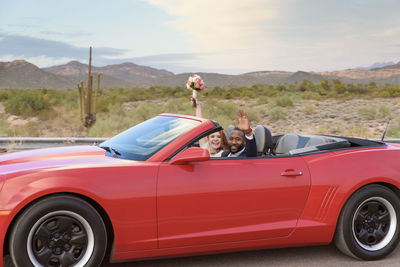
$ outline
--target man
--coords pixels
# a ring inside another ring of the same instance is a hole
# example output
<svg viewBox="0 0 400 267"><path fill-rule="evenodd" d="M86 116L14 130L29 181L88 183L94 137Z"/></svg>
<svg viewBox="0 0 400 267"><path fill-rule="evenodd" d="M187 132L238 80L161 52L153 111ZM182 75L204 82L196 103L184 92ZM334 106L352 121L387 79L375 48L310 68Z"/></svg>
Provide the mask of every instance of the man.
<svg viewBox="0 0 400 267"><path fill-rule="evenodd" d="M242 110L238 110L237 113L238 121L234 120L235 128L232 132L228 140L228 146L229 150L224 151L220 157L257 157L257 148L255 138L252 130L249 123L246 112Z"/></svg>

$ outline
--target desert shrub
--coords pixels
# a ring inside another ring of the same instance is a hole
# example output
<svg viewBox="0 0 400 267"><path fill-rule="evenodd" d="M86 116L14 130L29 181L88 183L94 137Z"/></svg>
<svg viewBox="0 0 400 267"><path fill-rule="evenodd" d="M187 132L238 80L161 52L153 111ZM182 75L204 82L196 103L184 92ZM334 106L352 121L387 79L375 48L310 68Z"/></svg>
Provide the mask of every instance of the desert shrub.
<svg viewBox="0 0 400 267"><path fill-rule="evenodd" d="M77 107L78 105L78 97L79 93L78 90L67 89L67 90L46 89L41 89L40 91L43 95L47 97L51 104L52 105L67 105Z"/></svg>
<svg viewBox="0 0 400 267"><path fill-rule="evenodd" d="M363 119L372 120L376 118L377 114L376 108L374 107L361 107L363 108L359 108L357 112L359 116L363 118Z"/></svg>
<svg viewBox="0 0 400 267"><path fill-rule="evenodd" d="M8 98L9 93L8 90L0 90L0 102L6 101Z"/></svg>
<svg viewBox="0 0 400 267"><path fill-rule="evenodd" d="M107 96L103 95L97 98L97 104L96 108L97 112L105 112L105 113L110 111L110 107L115 106L113 105L118 105L118 102L121 106L122 105L122 101L120 101L119 97L115 95L113 95Z"/></svg>
<svg viewBox="0 0 400 267"><path fill-rule="evenodd" d="M203 117L213 120L217 122L225 129L228 125L233 125L233 122L236 118L236 112L240 105L237 104L237 103L221 101L216 101L215 99L211 99L203 102L202 107ZM248 114L250 120L253 119L252 115ZM191 112L194 113L194 111Z"/></svg>
<svg viewBox="0 0 400 267"><path fill-rule="evenodd" d="M233 118L234 119L236 119L236 111L238 108L237 104L236 104L232 102L227 102L211 100L206 102L205 102L202 107L203 117L211 119L216 120L217 117L221 117L222 116L227 117L229 121L230 120L232 125Z"/></svg>
<svg viewBox="0 0 400 267"><path fill-rule="evenodd" d="M320 94L316 92L309 91L305 91L301 96L301 98L305 99L320 100L322 98Z"/></svg>
<svg viewBox="0 0 400 267"><path fill-rule="evenodd" d="M346 86L344 84L343 85L339 79L334 79L333 82L333 88L332 86L333 91L337 93L338 94L344 94L342 93L346 92Z"/></svg>
<svg viewBox="0 0 400 267"><path fill-rule="evenodd" d="M50 102L46 96L39 91L34 90L30 90L20 91L19 90L9 95L9 97L5 105L5 112L16 115L29 116L36 115L42 111L50 110L51 106Z"/></svg>
<svg viewBox="0 0 400 267"><path fill-rule="evenodd" d="M262 95L272 97L278 95L280 91L275 87L271 85L263 85L256 87L260 90L259 94Z"/></svg>
<svg viewBox="0 0 400 267"><path fill-rule="evenodd" d="M129 116L133 122L138 123L144 121L164 112L162 107L160 105L152 103L143 103L135 109L131 110L128 114L128 118Z"/></svg>
<svg viewBox="0 0 400 267"><path fill-rule="evenodd" d="M255 92L250 88L249 88L244 87L239 89L240 91L239 97L242 98L256 98L257 96Z"/></svg>
<svg viewBox="0 0 400 267"><path fill-rule="evenodd" d="M341 123L333 123L329 125L329 133L335 135L341 135L343 131L343 124Z"/></svg>
<svg viewBox="0 0 400 267"><path fill-rule="evenodd" d="M400 138L400 120L398 117L398 119L392 122L388 129L386 136L389 138Z"/></svg>
<svg viewBox="0 0 400 267"><path fill-rule="evenodd" d="M384 118L390 117L391 115L391 108L385 105L381 105L378 110L379 117Z"/></svg>
<svg viewBox="0 0 400 267"><path fill-rule="evenodd" d="M168 101L162 109L162 112L171 113L187 114L189 115L194 112L194 108L192 108L191 104L188 99L180 98L173 98L169 100Z"/></svg>
<svg viewBox="0 0 400 267"><path fill-rule="evenodd" d="M252 122L256 122L260 120L260 117L261 111L257 109L251 108L253 109L245 109L246 112L248 116L249 121Z"/></svg>
<svg viewBox="0 0 400 267"><path fill-rule="evenodd" d="M349 84L348 86L347 84L347 91L351 94L356 94L365 95L371 92L371 91L368 86L362 85Z"/></svg>
<svg viewBox="0 0 400 267"><path fill-rule="evenodd" d="M312 115L310 114L315 114L315 106L311 104L310 105L304 106L302 110L305 114Z"/></svg>
<svg viewBox="0 0 400 267"><path fill-rule="evenodd" d="M217 86L212 88L207 88L204 93L205 96L222 96L225 91L223 88Z"/></svg>
<svg viewBox="0 0 400 267"><path fill-rule="evenodd" d="M235 92L233 92L230 90L226 90L223 94L223 98L226 99L232 99L236 97L234 93Z"/></svg>
<svg viewBox="0 0 400 267"><path fill-rule="evenodd" d="M288 95L283 95L278 97L277 97L274 102L277 106L284 107L293 106L293 102L290 96Z"/></svg>
<svg viewBox="0 0 400 267"><path fill-rule="evenodd" d="M23 125L16 125L8 127L7 132L7 136L11 136L15 137L19 136L39 137L40 135L40 123L38 122L28 122L27 124Z"/></svg>
<svg viewBox="0 0 400 267"><path fill-rule="evenodd" d="M287 115L286 111L282 108L278 106L271 108L268 114L271 119L275 120L286 119Z"/></svg>
<svg viewBox="0 0 400 267"><path fill-rule="evenodd" d="M0 136L5 136L7 135L7 131L9 128L9 124L6 119L2 116L0 118Z"/></svg>
<svg viewBox="0 0 400 267"><path fill-rule="evenodd" d="M266 96L261 96L257 98L257 104L259 105L268 104L269 102L269 98Z"/></svg>
<svg viewBox="0 0 400 267"><path fill-rule="evenodd" d="M362 125L356 124L349 128L345 134L346 136L359 137L368 137L368 132L367 128L366 128Z"/></svg>
<svg viewBox="0 0 400 267"><path fill-rule="evenodd" d="M393 97L399 97L400 95L400 86L386 85L380 90L377 90L375 93L376 96L381 97L386 97L384 98Z"/></svg>
<svg viewBox="0 0 400 267"><path fill-rule="evenodd" d="M324 127L319 126L318 128L317 126L317 134L328 134L330 133L328 129Z"/></svg>
<svg viewBox="0 0 400 267"><path fill-rule="evenodd" d="M88 136L95 137L110 137L115 135L135 125L135 124L129 116L121 116L115 113L110 114L106 114L98 114L96 122L88 131Z"/></svg>

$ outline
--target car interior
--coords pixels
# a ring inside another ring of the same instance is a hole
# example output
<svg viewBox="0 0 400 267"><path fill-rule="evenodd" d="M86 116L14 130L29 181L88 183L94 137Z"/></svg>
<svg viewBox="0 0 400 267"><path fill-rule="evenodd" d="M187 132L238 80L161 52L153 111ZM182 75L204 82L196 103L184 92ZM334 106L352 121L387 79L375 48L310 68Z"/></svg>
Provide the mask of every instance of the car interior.
<svg viewBox="0 0 400 267"><path fill-rule="evenodd" d="M384 143L365 139L346 137L339 137L323 135L302 135L291 133L273 136L268 128L262 125L257 125L254 129L254 134L257 146L258 156L286 156L316 153L323 151L362 146L371 146L384 145ZM230 134L235 127L233 125L229 125L226 130L227 134L227 138L229 138Z"/></svg>

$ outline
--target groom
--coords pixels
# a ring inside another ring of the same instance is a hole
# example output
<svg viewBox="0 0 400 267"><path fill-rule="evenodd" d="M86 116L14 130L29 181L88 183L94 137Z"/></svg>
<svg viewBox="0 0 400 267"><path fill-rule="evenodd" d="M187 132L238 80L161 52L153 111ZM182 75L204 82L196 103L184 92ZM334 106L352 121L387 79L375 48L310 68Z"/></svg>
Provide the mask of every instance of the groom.
<svg viewBox="0 0 400 267"><path fill-rule="evenodd" d="M252 130L250 126L246 112L242 110L238 110L236 114L238 118L238 121L234 120L235 128L232 132L228 140L228 146L229 150L224 151L220 157L257 157L257 148L255 138Z"/></svg>

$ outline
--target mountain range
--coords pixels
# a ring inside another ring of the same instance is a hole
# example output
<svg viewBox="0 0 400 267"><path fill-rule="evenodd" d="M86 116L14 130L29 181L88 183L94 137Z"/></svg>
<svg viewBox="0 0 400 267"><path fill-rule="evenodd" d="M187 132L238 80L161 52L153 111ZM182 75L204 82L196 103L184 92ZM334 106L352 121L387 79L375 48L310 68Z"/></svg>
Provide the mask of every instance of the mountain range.
<svg viewBox="0 0 400 267"><path fill-rule="evenodd" d="M318 72L311 72L299 71L295 72L279 71L264 71L252 72L236 75L231 75L215 73L198 73L204 80L207 86L250 86L254 84L292 84L299 83L304 79L317 82L323 79L340 79L343 83L366 84L373 81L379 84L400 84L400 62L396 64L392 63L378 63L366 68L358 68L334 71ZM59 89L76 88L79 82L87 80L88 65L76 61L72 61L66 64L44 68L40 68L24 60L16 60L11 62L0 62L0 88L50 88ZM157 69L132 63L124 63L99 67L92 67L93 78L96 85L97 74L101 74L101 82L100 84L102 88L115 88L126 87L130 88L143 87L148 87L153 85L176 86L181 86L185 84L187 79L192 73L187 73L175 74L166 70Z"/></svg>

